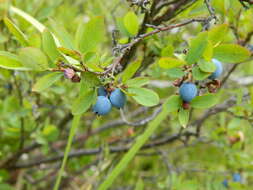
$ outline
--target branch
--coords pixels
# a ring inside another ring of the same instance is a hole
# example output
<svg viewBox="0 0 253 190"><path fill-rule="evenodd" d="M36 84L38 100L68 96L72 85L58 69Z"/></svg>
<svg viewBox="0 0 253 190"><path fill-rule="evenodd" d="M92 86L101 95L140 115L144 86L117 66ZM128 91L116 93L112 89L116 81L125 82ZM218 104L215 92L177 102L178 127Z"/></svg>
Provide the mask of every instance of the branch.
<svg viewBox="0 0 253 190"><path fill-rule="evenodd" d="M196 136L196 133L186 132L182 134L175 134L171 136L165 137L156 141L150 143L145 145L141 148L142 150L147 149L149 149L157 146L161 146L175 141L179 139L183 136ZM53 157L35 161L29 161L26 163L18 164L8 169L28 168L31 167L38 166L41 164L43 164L55 162L60 160L63 158L63 154ZM99 154L104 151L103 150L102 148L97 148L93 149L84 149L73 151L69 154L69 158L73 158L83 156L87 156ZM112 153L117 153L124 152L128 151L131 147L131 145L127 145L129 146L121 146L113 147L109 147L109 152Z"/></svg>
<svg viewBox="0 0 253 190"><path fill-rule="evenodd" d="M222 78L221 84L221 88L223 86L231 75L236 69L240 64L248 62L253 60L253 57L250 57L248 60L234 64L230 69L223 79Z"/></svg>

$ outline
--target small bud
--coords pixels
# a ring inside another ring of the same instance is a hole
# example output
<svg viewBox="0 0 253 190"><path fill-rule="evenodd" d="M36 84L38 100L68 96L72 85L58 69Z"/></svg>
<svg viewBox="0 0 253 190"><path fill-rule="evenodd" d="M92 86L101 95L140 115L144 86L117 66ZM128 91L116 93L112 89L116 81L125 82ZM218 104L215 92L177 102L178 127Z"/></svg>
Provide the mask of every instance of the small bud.
<svg viewBox="0 0 253 190"><path fill-rule="evenodd" d="M72 79L75 75L75 71L74 70L70 68L66 68L65 70L64 68L64 74L65 78L70 79Z"/></svg>

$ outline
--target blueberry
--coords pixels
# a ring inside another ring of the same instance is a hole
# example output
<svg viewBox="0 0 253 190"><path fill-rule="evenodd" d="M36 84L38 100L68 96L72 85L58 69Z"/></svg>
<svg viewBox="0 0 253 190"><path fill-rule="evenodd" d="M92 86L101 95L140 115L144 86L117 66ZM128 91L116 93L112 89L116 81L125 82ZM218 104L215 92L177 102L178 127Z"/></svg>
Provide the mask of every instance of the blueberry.
<svg viewBox="0 0 253 190"><path fill-rule="evenodd" d="M213 63L216 65L216 69L209 77L209 79L215 79L221 76L221 75L223 71L223 67L221 62L215 59L212 59Z"/></svg>
<svg viewBox="0 0 253 190"><path fill-rule="evenodd" d="M225 180L224 179L222 183L227 189L228 187L228 180L226 179Z"/></svg>
<svg viewBox="0 0 253 190"><path fill-rule="evenodd" d="M241 175L238 173L234 173L233 176L233 181L236 182L241 182L242 178L241 180Z"/></svg>
<svg viewBox="0 0 253 190"><path fill-rule="evenodd" d="M107 94L107 93L106 89L102 86L101 85L98 89L98 96L106 96Z"/></svg>
<svg viewBox="0 0 253 190"><path fill-rule="evenodd" d="M98 96L97 99L96 103L93 107L93 112L94 112L99 115L104 115L108 114L111 110L112 106L110 101L107 97L103 96Z"/></svg>
<svg viewBox="0 0 253 190"><path fill-rule="evenodd" d="M197 97L197 93L198 91L196 85L192 83L188 82L186 83L184 83L180 86L179 93L183 101L184 100L186 102L190 102L196 95Z"/></svg>
<svg viewBox="0 0 253 190"><path fill-rule="evenodd" d="M125 104L126 100L126 97L124 93L118 88L117 88L110 94L110 98L109 96L112 105L117 108L123 108Z"/></svg>

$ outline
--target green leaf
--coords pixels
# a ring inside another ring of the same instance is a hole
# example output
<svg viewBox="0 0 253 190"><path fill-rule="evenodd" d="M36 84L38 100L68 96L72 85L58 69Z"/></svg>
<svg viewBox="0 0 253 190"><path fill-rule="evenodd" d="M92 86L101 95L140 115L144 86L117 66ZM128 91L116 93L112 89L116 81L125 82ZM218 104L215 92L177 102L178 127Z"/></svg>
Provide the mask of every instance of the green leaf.
<svg viewBox="0 0 253 190"><path fill-rule="evenodd" d="M139 25L138 18L135 13L131 11L132 12L129 12L125 15L124 20L124 25L127 30L130 34L134 36L137 35L139 29Z"/></svg>
<svg viewBox="0 0 253 190"><path fill-rule="evenodd" d="M102 72L105 70L100 66L99 62L100 64L100 59L98 55L94 52L88 52L84 54L83 58L83 62L85 66L92 70L96 72Z"/></svg>
<svg viewBox="0 0 253 190"><path fill-rule="evenodd" d="M185 75L184 70L183 72L181 68L173 68L168 70L167 71L167 75L172 78L180 78L184 76Z"/></svg>
<svg viewBox="0 0 253 190"><path fill-rule="evenodd" d="M121 33L125 36L129 36L127 37L122 39L119 39L119 43L123 43L123 44L128 42L128 37L131 36L131 35L127 30L124 24L124 18L120 17L116 18L117 29L119 29L120 33Z"/></svg>
<svg viewBox="0 0 253 190"><path fill-rule="evenodd" d="M55 41L52 35L48 30L44 30L42 33L42 44L43 50L48 56L52 62L55 62L56 59L62 55L58 52L57 47L55 43Z"/></svg>
<svg viewBox="0 0 253 190"><path fill-rule="evenodd" d="M209 40L206 47L206 48L203 54L203 58L207 61L211 61L213 56L213 46L211 42Z"/></svg>
<svg viewBox="0 0 253 190"><path fill-rule="evenodd" d="M209 61L202 60L198 62L198 65L201 71L205 72L210 73L214 72L216 70L216 66L213 62Z"/></svg>
<svg viewBox="0 0 253 190"><path fill-rule="evenodd" d="M19 52L19 56L24 66L33 70L46 70L48 67L47 57L44 54L40 49L31 47L26 47L28 48L22 48Z"/></svg>
<svg viewBox="0 0 253 190"><path fill-rule="evenodd" d="M100 85L100 81L97 76L96 74L89 72L85 72L84 74L83 72L81 79L82 77L82 83L83 83L85 84L81 86L86 86L90 88L92 88Z"/></svg>
<svg viewBox="0 0 253 190"><path fill-rule="evenodd" d="M77 51L70 49L62 47L58 47L57 49L62 53L65 55L70 57L79 61L82 61L82 57L80 53Z"/></svg>
<svg viewBox="0 0 253 190"><path fill-rule="evenodd" d="M158 63L160 67L166 69L170 69L174 68L179 67L186 64L186 62L182 60L176 58L168 57L163 57L159 59Z"/></svg>
<svg viewBox="0 0 253 190"><path fill-rule="evenodd" d="M26 20L26 21L30 23L41 32L43 32L45 30L45 26L43 25L38 21L34 18L30 16L30 15L23 11L15 7L11 6L10 9L10 11L20 16Z"/></svg>
<svg viewBox="0 0 253 190"><path fill-rule="evenodd" d="M78 39L79 38L77 43L79 48L82 53L95 50L96 47L103 42L104 42L105 36L105 29L104 18L99 16L91 19L88 23L82 25L84 26L80 29L80 32Z"/></svg>
<svg viewBox="0 0 253 190"><path fill-rule="evenodd" d="M193 67L192 71L193 77L195 80L203 80L207 78L210 74L211 73L208 73L201 71L199 67L198 66L194 66L196 67Z"/></svg>
<svg viewBox="0 0 253 190"><path fill-rule="evenodd" d="M228 32L228 28L229 29L227 24L220 24L222 25L217 25L210 30L209 29L208 35L208 39L210 40L214 47L220 44L224 39Z"/></svg>
<svg viewBox="0 0 253 190"><path fill-rule="evenodd" d="M5 69L16 70L29 70L29 68L24 67L20 59L14 54L4 51L0 51L0 67Z"/></svg>
<svg viewBox="0 0 253 190"><path fill-rule="evenodd" d="M127 79L128 81L133 75L134 77L134 75L141 65L141 61L136 61L131 63L127 66L127 67L122 74L122 83L126 83Z"/></svg>
<svg viewBox="0 0 253 190"><path fill-rule="evenodd" d="M55 72L45 75L38 80L35 84L32 89L32 91L41 92L45 90L51 86L63 76L63 73L61 72Z"/></svg>
<svg viewBox="0 0 253 190"><path fill-rule="evenodd" d="M164 109L165 109L169 112L173 112L179 110L177 109L181 108L182 104L182 98L181 100L180 96L176 95L173 95L171 96L167 99L163 105Z"/></svg>
<svg viewBox="0 0 253 190"><path fill-rule="evenodd" d="M61 46L63 46L69 49L74 49L73 41L72 38L65 28L58 22L53 21L55 20L50 19L49 22L54 34L56 35L60 42Z"/></svg>
<svg viewBox="0 0 253 190"><path fill-rule="evenodd" d="M46 139L47 139L48 142L51 142L57 140L58 136L59 136L59 132L58 128L54 125L47 125L43 128L42 133L43 137Z"/></svg>
<svg viewBox="0 0 253 190"><path fill-rule="evenodd" d="M196 97L192 100L191 105L193 108L197 108L202 109L209 108L217 104L219 100L219 96L218 98L217 94L204 94L206 95L198 96Z"/></svg>
<svg viewBox="0 0 253 190"><path fill-rule="evenodd" d="M128 151L116 166L111 172L104 182L98 187L98 190L106 190L112 185L114 181L119 175L128 165L130 162L138 152L140 149L146 142L155 131L162 122L163 121L166 119L168 113L164 108L154 120L149 123L144 133L142 133L137 139L136 137L136 141L129 151Z"/></svg>
<svg viewBox="0 0 253 190"><path fill-rule="evenodd" d="M131 79L126 81L126 82L125 84L129 87L140 87L145 85L149 83L149 79L145 77L138 77Z"/></svg>
<svg viewBox="0 0 253 190"><path fill-rule="evenodd" d="M239 45L235 44L222 44L214 48L214 58L215 58L222 62L229 63L237 63L245 61L249 58L251 54L249 50Z"/></svg>
<svg viewBox="0 0 253 190"><path fill-rule="evenodd" d="M5 26L6 25L9 30L16 38L23 46L28 46L29 43L28 42L27 38L23 32L9 19L6 16L4 19Z"/></svg>
<svg viewBox="0 0 253 190"><path fill-rule="evenodd" d="M187 110L182 108L181 107L178 114L178 118L180 123L183 127L186 127L189 121L189 117L190 113L188 109Z"/></svg>
<svg viewBox="0 0 253 190"><path fill-rule="evenodd" d="M153 106L157 105L159 102L159 97L154 91L144 88L128 88L128 92L131 94L133 94L133 97L135 101L144 106L150 107Z"/></svg>
<svg viewBox="0 0 253 190"><path fill-rule="evenodd" d="M174 51L174 47L171 45L167 45L169 46L164 47L161 52L161 56L164 57L169 57L173 56Z"/></svg>
<svg viewBox="0 0 253 190"><path fill-rule="evenodd" d="M90 107L94 101L94 100L96 97L96 91L93 89L89 89L89 90L84 93L84 91L74 102L72 108L72 114L75 115L81 114L87 111Z"/></svg>
<svg viewBox="0 0 253 190"><path fill-rule="evenodd" d="M202 32L198 34L196 38L192 39L190 43L189 51L186 56L186 62L189 64L193 64L197 62L202 56L205 51L208 44L208 33L206 32Z"/></svg>

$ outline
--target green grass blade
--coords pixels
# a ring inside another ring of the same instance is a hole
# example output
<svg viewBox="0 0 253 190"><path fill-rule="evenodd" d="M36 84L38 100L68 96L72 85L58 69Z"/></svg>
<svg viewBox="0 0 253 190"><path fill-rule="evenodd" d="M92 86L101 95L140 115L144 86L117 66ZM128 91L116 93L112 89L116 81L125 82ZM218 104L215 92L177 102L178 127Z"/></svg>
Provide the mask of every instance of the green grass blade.
<svg viewBox="0 0 253 190"><path fill-rule="evenodd" d="M160 124L166 117L168 113L166 109L162 109L164 110L151 122L149 124L147 128L143 134L138 137L135 143L132 147L125 155L116 166L112 171L104 182L99 186L98 190L106 190L112 185L114 181L121 172L126 168L129 163L134 157L140 149L154 132Z"/></svg>
<svg viewBox="0 0 253 190"><path fill-rule="evenodd" d="M61 167L58 173L57 179L53 190L58 190L60 185L61 179L64 172L65 167L67 162L69 152L70 152L71 147L73 139L74 136L78 127L80 120L81 115L75 115L72 122L72 126L71 127L69 136L66 148L65 147L64 157L62 162Z"/></svg>
<svg viewBox="0 0 253 190"><path fill-rule="evenodd" d="M10 11L22 17L29 22L41 32L43 32L45 30L45 26L38 21L34 18L25 12L15 7L11 6L10 7Z"/></svg>
<svg viewBox="0 0 253 190"><path fill-rule="evenodd" d="M47 28L41 23L33 17L25 12L13 6L10 7L10 12L14 13L18 15L23 18L32 25L41 33ZM58 47L62 46L61 45L57 37L52 33L53 37L55 41L56 46Z"/></svg>

